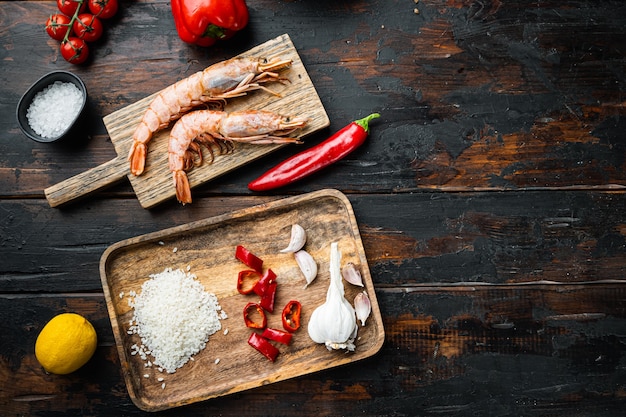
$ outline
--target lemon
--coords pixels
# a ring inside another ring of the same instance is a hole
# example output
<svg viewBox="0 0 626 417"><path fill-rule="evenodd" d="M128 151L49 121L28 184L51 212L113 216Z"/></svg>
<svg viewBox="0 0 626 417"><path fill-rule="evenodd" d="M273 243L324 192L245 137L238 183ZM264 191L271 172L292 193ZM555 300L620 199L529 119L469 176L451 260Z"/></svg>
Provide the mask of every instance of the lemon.
<svg viewBox="0 0 626 417"><path fill-rule="evenodd" d="M47 372L55 374L68 374L75 371L87 363L94 353L97 345L97 336L94 328L90 322L79 314L71 313L63 313L52 318L44 327L39 334L35 344L35 355L38 361Z"/></svg>

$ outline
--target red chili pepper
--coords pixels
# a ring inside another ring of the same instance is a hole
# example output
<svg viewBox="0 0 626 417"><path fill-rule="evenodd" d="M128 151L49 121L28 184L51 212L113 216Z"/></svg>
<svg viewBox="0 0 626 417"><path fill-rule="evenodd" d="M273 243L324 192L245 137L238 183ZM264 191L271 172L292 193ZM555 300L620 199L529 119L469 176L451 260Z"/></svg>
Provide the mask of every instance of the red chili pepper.
<svg viewBox="0 0 626 417"><path fill-rule="evenodd" d="M282 323L284 328L289 332L294 332L299 329L300 325L301 309L301 303L295 300L290 300L284 308L282 314Z"/></svg>
<svg viewBox="0 0 626 417"><path fill-rule="evenodd" d="M210 46L218 40L227 39L247 25L249 18L249 13L245 0L171 0L171 6L176 28L179 36L183 41L201 46Z"/></svg>
<svg viewBox="0 0 626 417"><path fill-rule="evenodd" d="M253 292L254 285L259 281L261 277L257 271L251 270L244 270L239 272L237 282L237 289L239 293L245 295L249 294Z"/></svg>
<svg viewBox="0 0 626 417"><path fill-rule="evenodd" d="M289 345L292 339L292 334L281 330L270 328L265 328L262 333L261 336L267 339L272 340L285 345Z"/></svg>
<svg viewBox="0 0 626 417"><path fill-rule="evenodd" d="M268 269L257 282L253 287L253 291L258 295L262 297L267 291L271 283L276 281L276 274L270 269Z"/></svg>
<svg viewBox="0 0 626 417"><path fill-rule="evenodd" d="M253 269L260 274L262 273L263 260L253 254L248 250L244 247L239 244L236 248L236 252L235 254L236 258L242 262L249 267Z"/></svg>
<svg viewBox="0 0 626 417"><path fill-rule="evenodd" d="M362 119L356 120L345 127L326 140L315 146L293 156L275 166L248 184L248 188L253 191L265 191L281 187L290 184L318 171L343 158L364 143L369 133L369 122L373 119L380 117L377 112Z"/></svg>
<svg viewBox="0 0 626 417"><path fill-rule="evenodd" d="M255 284L252 291L261 297L260 301L260 305L267 311L271 313L274 309L274 303L277 286L276 278L276 274L269 268L263 275L259 281Z"/></svg>
<svg viewBox="0 0 626 417"><path fill-rule="evenodd" d="M260 304L262 308L271 313L274 311L274 307L275 297L277 287L277 283L274 281L269 283L264 293L261 297Z"/></svg>
<svg viewBox="0 0 626 417"><path fill-rule="evenodd" d="M270 361L274 362L280 351L265 338L253 332L250 336L248 340L248 344L253 347L262 354Z"/></svg>
<svg viewBox="0 0 626 417"><path fill-rule="evenodd" d="M250 328L261 329L265 328L267 325L267 319L265 313L263 309L260 304L249 302L244 308L243 313L245 325ZM255 313L259 316L256 320L250 316Z"/></svg>

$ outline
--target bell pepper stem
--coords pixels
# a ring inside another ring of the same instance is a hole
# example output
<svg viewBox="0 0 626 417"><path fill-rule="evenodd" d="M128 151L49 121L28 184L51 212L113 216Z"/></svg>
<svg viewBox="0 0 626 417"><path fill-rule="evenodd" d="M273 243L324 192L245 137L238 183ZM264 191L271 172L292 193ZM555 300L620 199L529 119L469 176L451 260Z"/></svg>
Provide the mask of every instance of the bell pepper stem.
<svg viewBox="0 0 626 417"><path fill-rule="evenodd" d="M203 35L209 37L217 39L222 39L225 37L225 33L224 29L218 26L213 24L209 24L206 29Z"/></svg>

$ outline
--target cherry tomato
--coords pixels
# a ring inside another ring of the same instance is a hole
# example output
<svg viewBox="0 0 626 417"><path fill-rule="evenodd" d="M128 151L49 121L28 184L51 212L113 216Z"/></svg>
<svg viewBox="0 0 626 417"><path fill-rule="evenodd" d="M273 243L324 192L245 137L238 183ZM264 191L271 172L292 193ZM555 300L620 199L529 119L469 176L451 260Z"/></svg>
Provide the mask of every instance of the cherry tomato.
<svg viewBox="0 0 626 417"><path fill-rule="evenodd" d="M66 34L70 28L69 24L70 22L70 18L63 14L52 14L48 19L46 23L46 30L49 36L54 39L59 41L63 40Z"/></svg>
<svg viewBox="0 0 626 417"><path fill-rule="evenodd" d="M103 26L100 19L93 15L89 13L82 13L84 14L79 14L73 24L73 30L77 37L83 39L88 42L93 42L97 40L102 36L103 32Z"/></svg>
<svg viewBox="0 0 626 417"><path fill-rule="evenodd" d="M81 3L75 0L57 0L57 6L59 10L63 13L68 16L73 16L76 10L80 7L80 13L86 10L87 6L86 2Z"/></svg>
<svg viewBox="0 0 626 417"><path fill-rule="evenodd" d="M89 54L89 50L86 42L82 39L74 37L69 37L68 42L62 42L60 47L63 58L67 61L73 64L80 64L86 61Z"/></svg>
<svg viewBox="0 0 626 417"><path fill-rule="evenodd" d="M88 0L88 6L91 13L97 16L102 19L107 19L113 17L117 13L118 7L118 0Z"/></svg>

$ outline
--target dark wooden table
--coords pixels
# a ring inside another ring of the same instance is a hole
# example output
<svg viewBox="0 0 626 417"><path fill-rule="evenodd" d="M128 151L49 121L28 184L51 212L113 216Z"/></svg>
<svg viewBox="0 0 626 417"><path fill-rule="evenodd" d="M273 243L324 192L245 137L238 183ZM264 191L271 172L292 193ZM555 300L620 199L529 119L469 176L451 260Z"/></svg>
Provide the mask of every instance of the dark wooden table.
<svg viewBox="0 0 626 417"><path fill-rule="evenodd" d="M623 416L626 405L626 4L620 0L518 1L375 0L367 1L250 0L251 24L231 41L209 49L187 46L178 40L167 1L123 1L119 16L106 23L105 36L92 47L93 58L84 66L71 66L60 57L56 42L45 36L44 22L57 6L48 1L0 1L0 415L129 416L147 415L131 402L124 383L99 276L99 260L105 249L120 240L293 195L333 187L345 193L354 207L384 320L386 336L382 350L373 359L161 413L172 416L343 415L376 416L519 416L523 415ZM64 208L50 208L42 190L116 156L101 118L215 62L226 59L284 33L291 35L332 122L329 128L307 139L315 144L354 119L380 111L367 144L338 164L304 181L273 193L255 194L246 189L249 181L296 151L290 147L194 190L194 204L183 207L173 200L148 211L140 207L127 180ZM22 92L45 72L70 69L84 79L89 91L89 123L82 136L65 144L36 144L19 132L14 112ZM82 313L94 323L100 340L95 356L84 368L67 376L46 375L35 360L34 343L39 330L52 316L67 311Z"/></svg>

